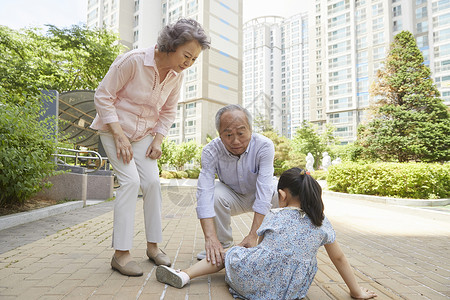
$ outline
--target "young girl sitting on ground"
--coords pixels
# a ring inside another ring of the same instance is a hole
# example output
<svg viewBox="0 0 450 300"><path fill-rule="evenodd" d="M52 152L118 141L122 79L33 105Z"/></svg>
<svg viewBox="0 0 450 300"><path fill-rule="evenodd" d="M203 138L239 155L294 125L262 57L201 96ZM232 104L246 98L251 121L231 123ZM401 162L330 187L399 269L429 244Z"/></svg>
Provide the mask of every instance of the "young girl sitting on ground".
<svg viewBox="0 0 450 300"><path fill-rule="evenodd" d="M377 296L375 293L359 286L347 260L335 239L335 233L330 223L323 213L324 207L321 197L321 188L317 181L303 170L298 168L293 168L284 172L279 179L278 187L280 208L272 209L265 217L257 232L259 236L259 243L256 247L248 248L236 246L229 249L225 254L225 266L221 266L215 265L205 259L182 271L163 266L158 266L156 273L157 280L182 289L192 278L217 272L225 267L226 273L225 279L234 298L253 299L300 299L305 297L317 271L317 262L316 257L319 247L324 245L330 258L350 290L350 294L353 298L362 299L369 299Z"/></svg>

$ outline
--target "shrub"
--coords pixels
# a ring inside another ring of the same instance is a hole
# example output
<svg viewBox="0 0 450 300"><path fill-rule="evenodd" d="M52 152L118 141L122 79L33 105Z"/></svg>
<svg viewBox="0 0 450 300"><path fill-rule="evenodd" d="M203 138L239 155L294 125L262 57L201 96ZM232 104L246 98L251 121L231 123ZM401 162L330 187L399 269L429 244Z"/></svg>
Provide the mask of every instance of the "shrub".
<svg viewBox="0 0 450 300"><path fill-rule="evenodd" d="M200 171L199 169L188 169L190 170L186 170L187 174L188 174L188 178L193 179L197 179L199 177Z"/></svg>
<svg viewBox="0 0 450 300"><path fill-rule="evenodd" d="M340 164L331 166L328 170L327 180L328 188L333 191L355 194L362 194L384 196L406 198L424 199L435 198L445 198L450 197L450 191L447 186L450 186L450 164L404 163L381 163L361 164L350 162L345 162Z"/></svg>
<svg viewBox="0 0 450 300"><path fill-rule="evenodd" d="M172 172L170 171L163 170L162 172L161 170L161 177L167 179L171 179L176 178Z"/></svg>
<svg viewBox="0 0 450 300"><path fill-rule="evenodd" d="M50 137L50 128L52 121L40 122L37 118L41 115L39 101L33 102L31 100L20 106L12 103L17 101L6 101L2 88L0 90L0 188L1 192L0 197L0 205L7 206L17 204L23 204L25 201L38 192L45 186L49 187L50 183L44 179L56 174L55 169L55 164L51 157L55 152L57 144L55 137Z"/></svg>
<svg viewBox="0 0 450 300"><path fill-rule="evenodd" d="M326 180L327 174L328 173L324 170L316 170L312 172L311 171L311 176L317 180Z"/></svg>
<svg viewBox="0 0 450 300"><path fill-rule="evenodd" d="M180 179L184 178L188 178L188 173L184 171L177 171L176 174L176 178Z"/></svg>

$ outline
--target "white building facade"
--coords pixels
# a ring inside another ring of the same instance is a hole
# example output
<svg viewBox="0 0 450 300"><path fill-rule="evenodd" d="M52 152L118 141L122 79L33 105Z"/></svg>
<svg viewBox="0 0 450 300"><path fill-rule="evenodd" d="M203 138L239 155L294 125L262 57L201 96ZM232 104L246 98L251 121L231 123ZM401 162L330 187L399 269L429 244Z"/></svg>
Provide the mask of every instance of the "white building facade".
<svg viewBox="0 0 450 300"><path fill-rule="evenodd" d="M308 27L306 14L298 14L287 19L276 16L266 16L253 19L244 24L243 69L243 106L249 110L254 117L255 125L261 125L265 120L266 125L270 125L280 134L290 137L301 124L305 120L309 119L308 56Z"/></svg>
<svg viewBox="0 0 450 300"><path fill-rule="evenodd" d="M423 52L425 64L431 68L432 74L445 102L449 105L450 91L450 1L446 0L315 0L314 10L310 12L310 50L310 95L311 99L310 120L322 129L325 123L331 123L336 129L335 134L343 144L356 140L357 126L366 119L367 108L372 100L369 94L369 89L376 76L376 72L381 67L395 35L403 30L408 30L414 34L419 48Z"/></svg>

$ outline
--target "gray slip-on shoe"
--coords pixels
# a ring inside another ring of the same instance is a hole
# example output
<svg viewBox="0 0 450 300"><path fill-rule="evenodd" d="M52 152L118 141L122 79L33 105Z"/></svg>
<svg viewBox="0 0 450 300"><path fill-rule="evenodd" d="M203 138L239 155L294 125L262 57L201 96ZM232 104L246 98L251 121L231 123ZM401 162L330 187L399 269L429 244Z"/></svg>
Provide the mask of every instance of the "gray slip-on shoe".
<svg viewBox="0 0 450 300"><path fill-rule="evenodd" d="M148 250L146 251L148 258L157 265L164 265L169 267L171 266L171 262L170 259L163 250L160 249L161 253L158 254L154 257L149 254Z"/></svg>
<svg viewBox="0 0 450 300"><path fill-rule="evenodd" d="M141 268L135 261L131 261L126 264L125 266L121 266L117 261L113 255L111 262L111 265L112 269L113 269L124 275L129 276L142 276L143 272Z"/></svg>

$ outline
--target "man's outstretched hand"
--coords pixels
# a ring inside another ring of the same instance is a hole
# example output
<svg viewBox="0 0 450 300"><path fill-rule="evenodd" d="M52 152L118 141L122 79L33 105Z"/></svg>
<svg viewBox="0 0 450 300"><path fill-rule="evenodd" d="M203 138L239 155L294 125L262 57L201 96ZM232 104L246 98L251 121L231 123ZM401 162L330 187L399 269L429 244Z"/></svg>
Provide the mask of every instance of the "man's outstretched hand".
<svg viewBox="0 0 450 300"><path fill-rule="evenodd" d="M220 242L217 238L210 238L205 240L206 259L214 265L220 266L224 263L225 253L225 252L221 243Z"/></svg>

